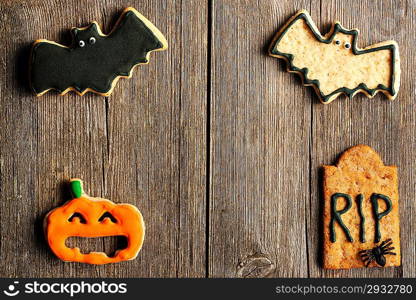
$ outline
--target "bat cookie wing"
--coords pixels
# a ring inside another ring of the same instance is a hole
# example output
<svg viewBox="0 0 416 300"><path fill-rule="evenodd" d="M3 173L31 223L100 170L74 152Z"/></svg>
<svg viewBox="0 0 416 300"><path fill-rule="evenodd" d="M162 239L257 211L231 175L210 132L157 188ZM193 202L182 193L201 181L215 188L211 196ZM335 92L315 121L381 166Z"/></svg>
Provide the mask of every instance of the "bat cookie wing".
<svg viewBox="0 0 416 300"><path fill-rule="evenodd" d="M37 40L33 45L30 58L30 80L31 88L38 97L51 90L57 90L62 96L71 90L81 95L89 91L105 96L110 95L120 77L130 78L134 67L140 64L148 64L150 52L165 50L167 46L167 42L162 33L148 20L133 8L129 7L124 10L112 30L108 35L103 34L98 24L94 22L85 28L72 28L73 42L69 47L47 40Z"/></svg>
<svg viewBox="0 0 416 300"><path fill-rule="evenodd" d="M107 46L113 50L112 56L118 53L118 61L114 63L113 67L118 69L118 75L125 77L131 77L131 70L138 64L145 64L149 62L150 53L154 51L159 51L167 49L167 41L157 28L133 8L128 8L123 13L113 30L108 36Z"/></svg>
<svg viewBox="0 0 416 300"><path fill-rule="evenodd" d="M314 88L322 103L328 104L342 94L352 97L359 92L364 93L367 97L372 98L379 92L385 94L388 99L392 100L396 98L400 83L400 62L397 42L387 41L361 49L357 48L358 29L348 30L343 28L337 21L325 36L320 33L307 11L301 10L292 17L288 21L276 34L269 49L269 55L287 60L287 71L300 74L303 80L304 85Z"/></svg>

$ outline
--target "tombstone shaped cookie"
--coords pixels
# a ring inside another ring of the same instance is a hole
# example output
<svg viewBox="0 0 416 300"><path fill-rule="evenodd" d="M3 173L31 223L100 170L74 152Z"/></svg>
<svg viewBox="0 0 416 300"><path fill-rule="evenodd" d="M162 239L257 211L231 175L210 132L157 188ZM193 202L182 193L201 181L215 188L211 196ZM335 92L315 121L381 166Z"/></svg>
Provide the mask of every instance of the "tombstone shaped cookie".
<svg viewBox="0 0 416 300"><path fill-rule="evenodd" d="M70 184L72 193L74 198L63 205L49 212L44 219L44 227L46 239L51 249L56 256L62 260L92 264L104 264L117 262L134 259L137 255L141 248L144 240L145 228L142 216L140 212L135 206L128 204L116 204L106 199L90 197L84 192L81 179L71 179ZM127 240L127 247L123 249L117 250L113 257L101 252L81 253L80 248L70 248L66 246L65 242L68 237L83 237L88 238L107 237L110 236L124 236Z"/></svg>
<svg viewBox="0 0 416 300"><path fill-rule="evenodd" d="M71 90L81 95L89 91L105 96L110 95L114 88L119 78L130 78L135 66L148 63L151 52L167 49L167 41L159 30L148 20L133 8L129 7L122 13L112 31L107 35L103 34L98 24L94 22L85 28L72 28L73 41L72 45L68 47L52 41L41 39L34 42L31 53L30 62L30 83L33 91L38 97L51 90L57 90L62 96Z"/></svg>
<svg viewBox="0 0 416 300"><path fill-rule="evenodd" d="M307 11L302 10L297 13L277 32L269 49L269 55L284 59L287 63L287 71L301 74L304 85L313 87L322 103L328 104L342 94L352 97L360 92L371 98L381 91L388 99L392 100L396 98L400 83L400 63L398 46L395 41L384 41L361 49L357 48L357 38L359 33L357 29L350 30L341 26L339 22L335 23L326 35L321 34Z"/></svg>
<svg viewBox="0 0 416 300"><path fill-rule="evenodd" d="M324 166L323 194L324 198L323 228L324 240L323 251L324 255L323 264L326 269L344 269L366 267L377 267L400 266L401 262L400 249L400 235L398 181L397 166L385 166L377 153L369 147L364 145L359 145L349 149L342 154L336 166Z"/></svg>

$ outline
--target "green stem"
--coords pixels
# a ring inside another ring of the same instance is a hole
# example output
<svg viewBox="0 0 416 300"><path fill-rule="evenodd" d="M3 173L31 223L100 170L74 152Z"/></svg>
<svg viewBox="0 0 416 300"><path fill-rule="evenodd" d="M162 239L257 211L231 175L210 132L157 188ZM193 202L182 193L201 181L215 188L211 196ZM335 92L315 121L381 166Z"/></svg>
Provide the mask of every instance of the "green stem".
<svg viewBox="0 0 416 300"><path fill-rule="evenodd" d="M82 180L75 178L77 179L71 179L70 182L70 186L71 192L74 198L80 198L84 193Z"/></svg>

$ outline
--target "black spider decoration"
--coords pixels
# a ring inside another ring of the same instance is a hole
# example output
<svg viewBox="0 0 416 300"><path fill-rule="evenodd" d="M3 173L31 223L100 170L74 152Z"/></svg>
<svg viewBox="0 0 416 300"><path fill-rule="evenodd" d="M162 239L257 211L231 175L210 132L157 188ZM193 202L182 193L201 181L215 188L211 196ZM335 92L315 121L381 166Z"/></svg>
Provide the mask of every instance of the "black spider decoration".
<svg viewBox="0 0 416 300"><path fill-rule="evenodd" d="M395 249L393 248L395 247L391 247L393 243L392 239L388 239L384 241L380 244L380 245L368 250L362 250L358 252L360 254L361 258L366 265L367 268L372 261L376 261L378 265L383 266L385 266L386 262L385 254L386 255L396 255L396 253L390 251Z"/></svg>

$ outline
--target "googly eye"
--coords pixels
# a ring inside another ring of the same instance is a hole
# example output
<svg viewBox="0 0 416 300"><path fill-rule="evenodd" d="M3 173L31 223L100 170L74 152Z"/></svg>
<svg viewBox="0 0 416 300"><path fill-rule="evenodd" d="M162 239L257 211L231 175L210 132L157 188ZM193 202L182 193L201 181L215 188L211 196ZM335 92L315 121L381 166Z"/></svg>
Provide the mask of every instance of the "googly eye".
<svg viewBox="0 0 416 300"><path fill-rule="evenodd" d="M95 44L96 42L96 41L95 37L90 37L89 40L89 44Z"/></svg>
<svg viewBox="0 0 416 300"><path fill-rule="evenodd" d="M342 43L338 40L335 41L336 45L340 45Z"/></svg>
<svg viewBox="0 0 416 300"><path fill-rule="evenodd" d="M82 40L81 40L78 42L79 46L80 48L81 46L81 48L85 46L85 42Z"/></svg>
<svg viewBox="0 0 416 300"><path fill-rule="evenodd" d="M344 45L346 49L348 49L352 46L348 43L344 43L346 44Z"/></svg>

